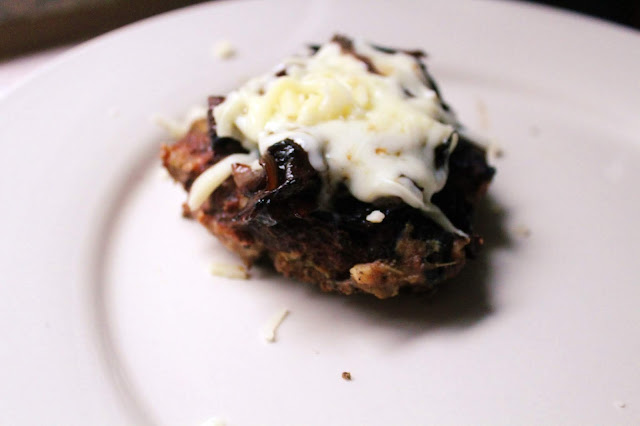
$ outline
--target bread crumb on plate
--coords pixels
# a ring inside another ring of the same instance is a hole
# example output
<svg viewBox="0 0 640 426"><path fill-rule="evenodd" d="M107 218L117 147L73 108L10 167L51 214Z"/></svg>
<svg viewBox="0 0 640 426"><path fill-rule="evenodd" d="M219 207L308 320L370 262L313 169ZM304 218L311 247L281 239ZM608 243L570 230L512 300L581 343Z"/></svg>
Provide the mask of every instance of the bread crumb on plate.
<svg viewBox="0 0 640 426"><path fill-rule="evenodd" d="M341 376L344 380L349 381L353 380L352 379L351 374L350 372L343 372Z"/></svg>

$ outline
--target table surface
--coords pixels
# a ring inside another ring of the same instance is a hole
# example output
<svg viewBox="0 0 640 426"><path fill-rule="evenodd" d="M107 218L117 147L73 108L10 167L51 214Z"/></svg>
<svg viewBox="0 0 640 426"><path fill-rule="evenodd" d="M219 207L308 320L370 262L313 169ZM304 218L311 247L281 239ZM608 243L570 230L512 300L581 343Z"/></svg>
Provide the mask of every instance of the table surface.
<svg viewBox="0 0 640 426"><path fill-rule="evenodd" d="M596 0L533 0L535 1L596 16L606 20L623 23L640 29L640 7L636 6L633 0L624 0L615 4L607 5ZM0 98L4 95L12 86L45 64L66 51L78 43L47 49L0 61ZM185 0L174 0L175 6L198 2Z"/></svg>

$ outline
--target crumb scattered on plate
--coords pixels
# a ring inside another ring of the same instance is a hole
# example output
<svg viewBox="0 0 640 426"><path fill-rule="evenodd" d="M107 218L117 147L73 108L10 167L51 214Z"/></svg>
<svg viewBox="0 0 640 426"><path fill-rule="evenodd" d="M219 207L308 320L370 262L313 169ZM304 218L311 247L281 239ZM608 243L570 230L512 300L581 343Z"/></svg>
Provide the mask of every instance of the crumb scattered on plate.
<svg viewBox="0 0 640 426"><path fill-rule="evenodd" d="M226 422L218 418L210 418L200 424L199 426L226 426Z"/></svg>
<svg viewBox="0 0 640 426"><path fill-rule="evenodd" d="M351 381L352 380L351 373L349 372L343 372L341 376L342 376L343 379L347 381Z"/></svg>
<svg viewBox="0 0 640 426"><path fill-rule="evenodd" d="M623 401L615 401L614 404L615 407L620 408L624 408L626 407L626 403Z"/></svg>
<svg viewBox="0 0 640 426"><path fill-rule="evenodd" d="M479 98L476 103L476 109L478 116L478 124L480 129L485 132L489 131L490 125L489 116L487 107L484 101Z"/></svg>
<svg viewBox="0 0 640 426"><path fill-rule="evenodd" d="M171 180L171 177L168 172L165 168L161 167L158 171L157 173L157 177L162 180Z"/></svg>
<svg viewBox="0 0 640 426"><path fill-rule="evenodd" d="M489 158L493 160L501 158L504 156L504 151L502 147L500 145L495 139L491 139L487 148L487 154Z"/></svg>
<svg viewBox="0 0 640 426"><path fill-rule="evenodd" d="M283 321L289 314L289 309L283 308L272 316L265 326L264 329L264 338L267 342L272 343L276 341L276 334L279 327Z"/></svg>
<svg viewBox="0 0 640 426"><path fill-rule="evenodd" d="M195 106L190 108L185 116L181 119L175 119L156 114L151 118L154 123L164 129L174 138L180 138L187 134L195 121L207 118L207 108L200 106Z"/></svg>
<svg viewBox="0 0 640 426"><path fill-rule="evenodd" d="M514 230L515 235L522 238L528 238L531 234L531 230L526 226L521 224L515 227Z"/></svg>
<svg viewBox="0 0 640 426"><path fill-rule="evenodd" d="M384 220L385 216L386 215L379 210L375 210L370 213L370 214L366 216L366 220L372 223L380 223Z"/></svg>
<svg viewBox="0 0 640 426"><path fill-rule="evenodd" d="M214 55L219 59L229 59L235 55L235 49L231 42L227 40L221 40L216 42L213 49Z"/></svg>
<svg viewBox="0 0 640 426"><path fill-rule="evenodd" d="M223 277L233 279L248 279L249 275L247 270L245 266L236 264L223 263L215 262L211 262L208 268L211 275Z"/></svg>

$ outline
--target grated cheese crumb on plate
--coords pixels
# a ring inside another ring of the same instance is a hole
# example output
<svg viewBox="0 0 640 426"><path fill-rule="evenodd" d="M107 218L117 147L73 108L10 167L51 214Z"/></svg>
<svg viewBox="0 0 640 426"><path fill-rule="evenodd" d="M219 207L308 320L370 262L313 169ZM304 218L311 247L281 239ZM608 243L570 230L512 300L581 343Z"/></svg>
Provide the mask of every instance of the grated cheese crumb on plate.
<svg viewBox="0 0 640 426"><path fill-rule="evenodd" d="M372 223L381 223L385 218L385 214L383 213L379 210L373 210L368 216L367 214L366 220Z"/></svg>
<svg viewBox="0 0 640 426"><path fill-rule="evenodd" d="M154 123L167 131L173 138L178 139L182 138L189 130L193 122L207 117L207 108L200 106L193 106L188 111L186 115L181 119L175 119L156 114L151 118Z"/></svg>
<svg viewBox="0 0 640 426"><path fill-rule="evenodd" d="M256 158L255 154L252 153L248 154L232 154L226 157L207 169L195 179L189 191L187 203L190 210L194 211L198 209L215 190L219 186L232 174L232 165L236 163L251 164Z"/></svg>
<svg viewBox="0 0 640 426"><path fill-rule="evenodd" d="M289 309L283 308L272 316L265 326L263 332L263 337L267 342L272 343L276 341L276 334L279 327L284 320L289 314Z"/></svg>
<svg viewBox="0 0 640 426"><path fill-rule="evenodd" d="M245 266L241 265L237 265L225 263L213 262L209 264L209 271L211 275L223 277L233 279L248 279L249 275L247 270Z"/></svg>
<svg viewBox="0 0 640 426"><path fill-rule="evenodd" d="M157 173L157 177L162 180L171 180L171 177L168 172L164 167L159 167Z"/></svg>
<svg viewBox="0 0 640 426"><path fill-rule="evenodd" d="M487 147L487 154L489 158L493 160L501 158L504 156L504 151L502 147L500 145L495 139L491 139Z"/></svg>
<svg viewBox="0 0 640 426"><path fill-rule="evenodd" d="M219 59L229 59L235 55L235 49L233 45L227 40L221 40L216 42L213 49L214 55Z"/></svg>
<svg viewBox="0 0 640 426"><path fill-rule="evenodd" d="M523 225L519 225L514 229L514 233L518 236L523 238L527 238L531 235L531 231L527 226Z"/></svg>
<svg viewBox="0 0 640 426"><path fill-rule="evenodd" d="M622 401L615 401L614 404L617 408L624 408L626 407L626 403Z"/></svg>
<svg viewBox="0 0 640 426"><path fill-rule="evenodd" d="M488 111L486 103L482 99L478 99L476 103L476 108L478 116L479 127L482 131L487 132L490 128L490 124Z"/></svg>
<svg viewBox="0 0 640 426"><path fill-rule="evenodd" d="M226 426L226 422L218 418L210 418L200 424L199 426Z"/></svg>

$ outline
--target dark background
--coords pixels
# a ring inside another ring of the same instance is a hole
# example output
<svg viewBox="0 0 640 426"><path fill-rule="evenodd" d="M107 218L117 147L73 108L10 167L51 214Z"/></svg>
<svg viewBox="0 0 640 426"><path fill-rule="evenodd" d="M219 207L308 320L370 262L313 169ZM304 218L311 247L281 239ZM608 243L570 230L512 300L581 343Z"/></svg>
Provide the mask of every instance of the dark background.
<svg viewBox="0 0 640 426"><path fill-rule="evenodd" d="M640 0L611 0L607 1L601 0L538 0L531 3L540 3L578 12L597 17L640 30Z"/></svg>
<svg viewBox="0 0 640 426"><path fill-rule="evenodd" d="M199 3L204 0L0 0L0 59L5 59L32 51L63 44L84 40L118 27L156 14L191 4ZM534 2L550 5L594 16L640 30L640 0L539 0ZM506 1L522 1L520 0L502 0Z"/></svg>

